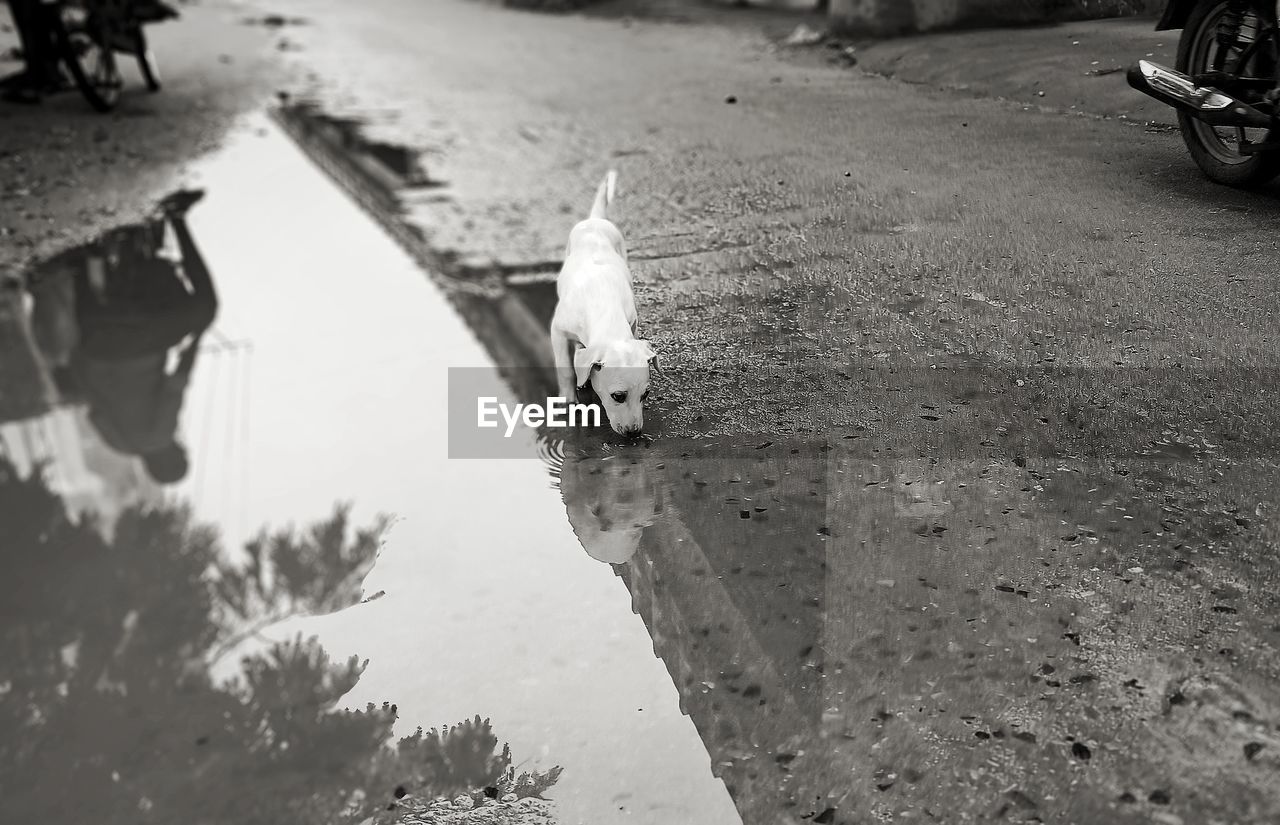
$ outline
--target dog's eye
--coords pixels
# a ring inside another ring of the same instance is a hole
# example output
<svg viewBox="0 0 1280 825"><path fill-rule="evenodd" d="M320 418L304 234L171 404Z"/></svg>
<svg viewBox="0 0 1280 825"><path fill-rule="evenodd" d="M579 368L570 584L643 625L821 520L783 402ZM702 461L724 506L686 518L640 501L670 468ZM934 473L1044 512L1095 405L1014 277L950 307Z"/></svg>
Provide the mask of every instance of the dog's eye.
<svg viewBox="0 0 1280 825"><path fill-rule="evenodd" d="M625 403L627 396L627 392L615 392L611 394L612 399L617 403Z"/></svg>

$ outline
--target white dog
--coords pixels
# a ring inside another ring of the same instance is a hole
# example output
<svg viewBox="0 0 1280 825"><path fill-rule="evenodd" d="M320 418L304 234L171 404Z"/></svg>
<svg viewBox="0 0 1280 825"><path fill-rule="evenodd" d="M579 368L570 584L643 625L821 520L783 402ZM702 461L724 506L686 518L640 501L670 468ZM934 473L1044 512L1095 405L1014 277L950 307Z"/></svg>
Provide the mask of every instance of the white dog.
<svg viewBox="0 0 1280 825"><path fill-rule="evenodd" d="M606 215L616 184L616 172L610 169L598 190L589 217L575 225L569 235L564 262L557 280L558 303L549 329L560 395L573 402L576 389L591 384L604 408L612 428L622 435L638 435L643 427L643 403L648 395L651 363L657 369L655 353L649 342L635 338L637 317L623 236Z"/></svg>

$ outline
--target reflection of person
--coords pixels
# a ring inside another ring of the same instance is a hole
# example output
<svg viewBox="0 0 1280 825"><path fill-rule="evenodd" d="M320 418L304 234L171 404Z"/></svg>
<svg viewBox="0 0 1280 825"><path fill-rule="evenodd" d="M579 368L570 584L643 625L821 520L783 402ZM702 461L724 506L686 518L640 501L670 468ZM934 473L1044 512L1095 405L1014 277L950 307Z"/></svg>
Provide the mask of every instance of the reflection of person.
<svg viewBox="0 0 1280 825"><path fill-rule="evenodd" d="M180 192L162 203L162 219L110 233L101 243L51 262L47 267L70 275L74 286L75 341L61 364L55 367L55 379L63 393L87 404L91 422L108 445L119 452L139 456L154 480L174 484L187 475L187 452L177 439L179 416L202 335L211 326L218 308L213 283L182 216L201 195L196 192ZM160 249L168 227L175 235L180 256L176 262L165 257Z"/></svg>
<svg viewBox="0 0 1280 825"><path fill-rule="evenodd" d="M579 456L567 455L560 466L559 485L571 526L583 547L592 558L610 564L625 564L637 551L644 528L654 523L661 508L657 490L644 460L630 460L621 455L605 456Z"/></svg>

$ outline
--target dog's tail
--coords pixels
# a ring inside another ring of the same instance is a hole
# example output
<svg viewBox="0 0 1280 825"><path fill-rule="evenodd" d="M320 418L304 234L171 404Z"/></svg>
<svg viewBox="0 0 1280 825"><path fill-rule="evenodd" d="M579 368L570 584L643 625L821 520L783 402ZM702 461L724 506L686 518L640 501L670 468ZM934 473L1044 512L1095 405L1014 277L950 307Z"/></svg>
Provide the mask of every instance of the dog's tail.
<svg viewBox="0 0 1280 825"><path fill-rule="evenodd" d="M608 219L608 207L614 197L617 175L616 170L610 169L598 188L590 214L590 218Z"/></svg>

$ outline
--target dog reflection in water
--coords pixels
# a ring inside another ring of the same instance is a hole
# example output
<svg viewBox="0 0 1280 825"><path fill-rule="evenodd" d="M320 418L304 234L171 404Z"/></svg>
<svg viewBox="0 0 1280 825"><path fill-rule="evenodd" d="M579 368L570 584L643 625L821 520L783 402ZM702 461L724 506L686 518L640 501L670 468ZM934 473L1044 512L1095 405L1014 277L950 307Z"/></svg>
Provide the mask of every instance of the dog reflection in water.
<svg viewBox="0 0 1280 825"><path fill-rule="evenodd" d="M647 463L643 458L620 455L570 455L554 463L559 464L559 485L570 523L582 546L593 559L610 564L626 564L638 549L644 528L653 524L662 510L661 497Z"/></svg>

